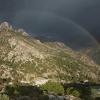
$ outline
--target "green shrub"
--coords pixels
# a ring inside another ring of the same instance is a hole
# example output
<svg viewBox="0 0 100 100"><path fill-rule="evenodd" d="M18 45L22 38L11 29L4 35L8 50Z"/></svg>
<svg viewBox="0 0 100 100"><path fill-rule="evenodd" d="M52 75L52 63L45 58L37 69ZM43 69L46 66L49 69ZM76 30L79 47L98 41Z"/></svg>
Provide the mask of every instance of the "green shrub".
<svg viewBox="0 0 100 100"><path fill-rule="evenodd" d="M41 89L44 90L48 91L55 94L64 94L64 89L60 83L59 83L48 81L47 83L42 85Z"/></svg>
<svg viewBox="0 0 100 100"><path fill-rule="evenodd" d="M9 100L9 97L8 96L4 94L0 94L0 100Z"/></svg>
<svg viewBox="0 0 100 100"><path fill-rule="evenodd" d="M66 91L66 92L69 96L71 94L77 97L81 96L80 95L79 91L73 87L68 87Z"/></svg>

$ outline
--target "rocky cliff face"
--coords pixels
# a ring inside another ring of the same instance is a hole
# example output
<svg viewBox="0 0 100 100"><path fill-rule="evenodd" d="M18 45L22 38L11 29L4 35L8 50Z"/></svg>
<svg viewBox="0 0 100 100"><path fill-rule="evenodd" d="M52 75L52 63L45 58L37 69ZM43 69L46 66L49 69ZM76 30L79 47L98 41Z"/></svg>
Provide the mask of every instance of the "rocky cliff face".
<svg viewBox="0 0 100 100"><path fill-rule="evenodd" d="M37 82L37 80L42 79L41 81L53 80L67 82L75 81L77 82L83 80L95 81L98 82L100 74L100 66L92 59L85 53L81 51L73 51L73 50L62 43L55 41L51 42L49 41L45 43L41 43L40 41L35 39L31 37L22 29L17 30L17 31L13 29L11 25L10 25L6 22L5 22L0 25L0 70L1 68L0 73L1 77L4 78L11 77L12 80L16 80L16 79L22 82L24 82L32 84L36 84Z"/></svg>

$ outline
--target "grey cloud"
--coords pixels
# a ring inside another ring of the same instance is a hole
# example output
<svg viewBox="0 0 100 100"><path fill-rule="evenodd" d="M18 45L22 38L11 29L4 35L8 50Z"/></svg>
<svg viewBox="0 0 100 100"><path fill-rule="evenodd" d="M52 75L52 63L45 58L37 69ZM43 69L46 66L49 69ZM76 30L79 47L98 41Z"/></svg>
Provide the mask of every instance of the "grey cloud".
<svg viewBox="0 0 100 100"><path fill-rule="evenodd" d="M85 43L91 40L87 34L81 29L76 25L72 23L75 23L82 27L88 31L95 37L97 37L98 40L100 40L98 37L100 37L100 14L99 10L100 8L99 3L100 5L100 0L14 0L8 0L10 1L5 0L1 0L2 2L1 4L0 2L0 7L1 11L0 12L0 22L7 21L12 25L15 29L22 28L32 36L37 36L42 35L52 37L59 40L59 41L63 41L67 44L71 44L76 45L73 43L79 43L79 45L83 44L83 42ZM5 6L1 5L5 3ZM69 18L72 21L68 21Z"/></svg>

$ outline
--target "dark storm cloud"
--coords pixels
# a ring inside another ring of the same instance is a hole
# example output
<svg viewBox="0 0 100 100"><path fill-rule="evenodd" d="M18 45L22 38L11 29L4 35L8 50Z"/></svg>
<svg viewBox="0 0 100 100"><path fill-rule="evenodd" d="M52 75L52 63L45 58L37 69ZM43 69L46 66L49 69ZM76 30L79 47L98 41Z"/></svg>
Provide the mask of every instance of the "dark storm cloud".
<svg viewBox="0 0 100 100"><path fill-rule="evenodd" d="M100 8L99 3L100 5L100 0L0 0L0 22L7 21L16 29L21 28L25 29L31 36L37 36L42 35L50 37L52 37L61 41L64 41L67 45L68 43L70 44L77 43L81 42L80 45L82 44L85 39L85 42L89 41L89 39L88 37L82 29L81 28L72 23L77 23L91 33L94 37L98 37L98 41L99 41L100 33ZM69 18L72 21L68 21Z"/></svg>
<svg viewBox="0 0 100 100"><path fill-rule="evenodd" d="M22 9L22 6L23 0L21 0L21 2L20 4L20 0L0 0L0 22L7 21L11 23L12 23L13 19L15 16L15 14L14 13L8 14L11 12Z"/></svg>

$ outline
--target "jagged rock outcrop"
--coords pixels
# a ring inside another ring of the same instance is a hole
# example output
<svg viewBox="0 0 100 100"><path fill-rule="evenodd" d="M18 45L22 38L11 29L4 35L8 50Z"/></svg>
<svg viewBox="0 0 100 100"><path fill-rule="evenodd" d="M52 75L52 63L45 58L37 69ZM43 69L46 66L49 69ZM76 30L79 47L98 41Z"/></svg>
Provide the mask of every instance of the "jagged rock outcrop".
<svg viewBox="0 0 100 100"><path fill-rule="evenodd" d="M23 35L24 36L29 36L23 29L19 29L15 32L19 32L18 33Z"/></svg>
<svg viewBox="0 0 100 100"><path fill-rule="evenodd" d="M7 22L3 22L0 26L0 28L4 28L8 30L13 30L12 26Z"/></svg>

